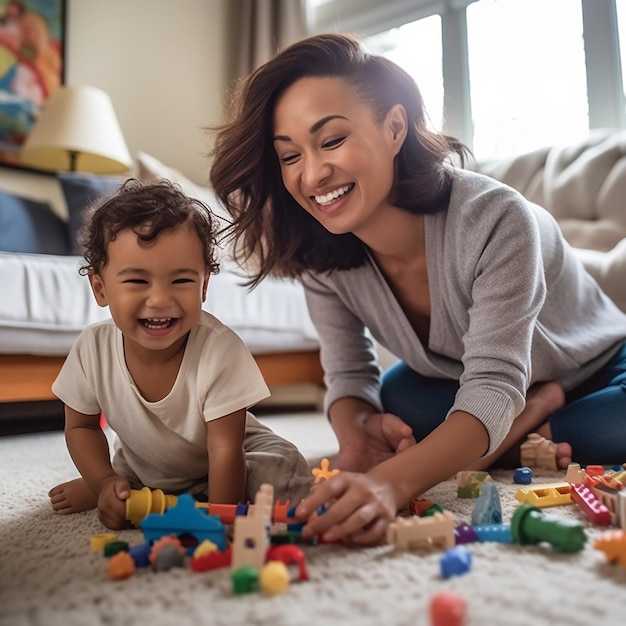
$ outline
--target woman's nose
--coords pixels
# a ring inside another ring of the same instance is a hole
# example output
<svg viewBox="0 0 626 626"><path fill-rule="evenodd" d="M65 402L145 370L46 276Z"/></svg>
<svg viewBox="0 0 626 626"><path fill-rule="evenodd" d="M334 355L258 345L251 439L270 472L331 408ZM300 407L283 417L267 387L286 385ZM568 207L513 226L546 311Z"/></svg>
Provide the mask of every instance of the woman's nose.
<svg viewBox="0 0 626 626"><path fill-rule="evenodd" d="M323 157L313 156L307 156L304 161L304 165L302 177L305 184L312 189L319 186L322 183L330 176L332 169L329 163Z"/></svg>

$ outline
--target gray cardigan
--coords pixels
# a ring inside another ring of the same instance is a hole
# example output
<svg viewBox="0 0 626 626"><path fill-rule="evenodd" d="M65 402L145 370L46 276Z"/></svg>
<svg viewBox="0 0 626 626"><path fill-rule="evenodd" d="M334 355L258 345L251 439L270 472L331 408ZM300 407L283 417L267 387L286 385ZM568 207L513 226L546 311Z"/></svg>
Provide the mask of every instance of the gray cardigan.
<svg viewBox="0 0 626 626"><path fill-rule="evenodd" d="M557 380L568 390L583 381L612 358L626 338L626 317L601 290L566 243L554 218L544 209L527 201L515 190L480 174L456 169L448 211L425 216L426 255L431 304L430 332L426 346L420 341L371 256L361 268L303 276L311 316L320 336L327 387L326 406L345 396L361 398L380 410L380 372L370 335L417 372L430 377L459 380L460 387L450 411L463 410L481 419L490 436L490 452L495 449L506 435L515 417L524 409L527 388L535 382Z"/></svg>

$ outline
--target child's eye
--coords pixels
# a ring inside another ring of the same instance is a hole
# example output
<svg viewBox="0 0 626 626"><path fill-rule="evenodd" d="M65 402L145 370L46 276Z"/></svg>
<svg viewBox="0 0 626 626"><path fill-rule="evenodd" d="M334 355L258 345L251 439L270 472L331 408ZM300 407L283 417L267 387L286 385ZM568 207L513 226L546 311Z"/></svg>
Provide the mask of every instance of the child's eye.
<svg viewBox="0 0 626 626"><path fill-rule="evenodd" d="M179 278L181 279L175 279L173 282L173 284L194 283L192 282L196 282L193 279L189 278Z"/></svg>
<svg viewBox="0 0 626 626"><path fill-rule="evenodd" d="M128 279L123 281L123 285L128 283L133 284L147 284L148 281L144 279L135 278L133 279Z"/></svg>

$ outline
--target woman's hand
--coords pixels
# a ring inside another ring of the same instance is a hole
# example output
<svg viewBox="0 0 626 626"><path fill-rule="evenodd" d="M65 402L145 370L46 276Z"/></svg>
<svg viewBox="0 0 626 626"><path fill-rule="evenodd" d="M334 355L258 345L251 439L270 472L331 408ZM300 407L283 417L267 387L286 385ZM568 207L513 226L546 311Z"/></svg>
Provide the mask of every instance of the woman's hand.
<svg viewBox="0 0 626 626"><path fill-rule="evenodd" d="M97 510L99 520L105 527L111 530L118 530L129 527L130 523L126 518L126 501L130 495L130 485L126 479L118 475L114 475L106 478L101 482L99 492Z"/></svg>
<svg viewBox="0 0 626 626"><path fill-rule="evenodd" d="M395 518L397 510L396 499L392 483L365 474L342 472L338 475L314 485L312 493L297 506L295 513L297 518L306 522L302 532L303 538L311 538L319 534L327 542L341 540L349 544L370 545L384 542L387 525Z"/></svg>
<svg viewBox="0 0 626 626"><path fill-rule="evenodd" d="M416 443L412 433L412 429L398 417L389 413L372 413L363 420L360 427L356 426L350 430L336 431L340 446L340 450L334 461L333 466L342 470L358 472L365 472L384 461L408 448Z"/></svg>

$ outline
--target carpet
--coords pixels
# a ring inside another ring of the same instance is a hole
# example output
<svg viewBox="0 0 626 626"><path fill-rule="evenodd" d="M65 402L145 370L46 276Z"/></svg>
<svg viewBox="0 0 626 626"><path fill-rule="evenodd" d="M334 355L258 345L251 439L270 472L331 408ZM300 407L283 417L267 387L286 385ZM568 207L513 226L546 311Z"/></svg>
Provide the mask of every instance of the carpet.
<svg viewBox="0 0 626 626"><path fill-rule="evenodd" d="M0 625L5 626L79 626L148 624L152 626L245 625L398 625L417 626L430 624L429 603L434 593L447 590L466 598L468 626L520 626L558 624L573 626L623 623L626 607L626 569L606 563L604 555L591 545L602 530L590 526L576 504L545 509L548 514L581 521L589 538L584 551L571 555L556 554L549 545L531 546L491 543L466 544L473 558L470 573L445 579L440 574L440 550L430 550L401 553L389 545L361 549L336 546L305 546L310 582L293 582L283 594L271 596L261 594L233 595L228 569L198 574L188 568L156 573L142 569L126 581L112 581L107 578L105 557L89 550L90 536L104 531L93 512L61 517L51 511L46 494L51 485L76 476L60 432L0 437ZM265 423L296 443L310 460L336 452L336 444L326 420L320 414L306 413L265 418ZM456 523L469 522L475 501L456 498L456 483L452 479L431 490L426 496L454 513ZM513 497L519 486L512 483L512 472L498 471L491 474L499 489L505 523L509 521L518 503ZM132 545L143 543L140 530L128 530L119 534ZM562 472L536 479L545 482L562 479Z"/></svg>

